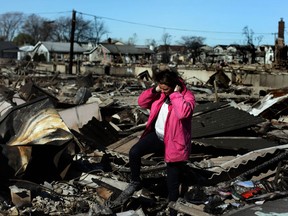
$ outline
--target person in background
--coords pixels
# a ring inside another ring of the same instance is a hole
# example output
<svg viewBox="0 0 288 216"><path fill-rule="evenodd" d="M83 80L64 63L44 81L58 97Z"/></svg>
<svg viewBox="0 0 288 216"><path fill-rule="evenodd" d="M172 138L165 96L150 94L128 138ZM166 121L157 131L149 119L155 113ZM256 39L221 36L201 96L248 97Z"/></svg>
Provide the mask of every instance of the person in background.
<svg viewBox="0 0 288 216"><path fill-rule="evenodd" d="M139 141L129 150L129 163L131 171L131 182L125 190L121 193L119 197L115 199L114 204L121 203L129 198L136 190L140 190L142 186L140 174L141 164L141 157L151 153L164 153L164 159L167 165L167 175L168 201L177 201L179 195L180 177L181 171L186 162L189 158L191 147L191 128L193 111L196 103L194 95L191 91L187 89L183 80L179 75L177 71L173 71L169 69L165 69L154 74L154 79L157 83L156 86L143 91L138 98L138 103L141 108L150 109L150 114L144 131ZM176 210L170 209L170 215L177 215Z"/></svg>

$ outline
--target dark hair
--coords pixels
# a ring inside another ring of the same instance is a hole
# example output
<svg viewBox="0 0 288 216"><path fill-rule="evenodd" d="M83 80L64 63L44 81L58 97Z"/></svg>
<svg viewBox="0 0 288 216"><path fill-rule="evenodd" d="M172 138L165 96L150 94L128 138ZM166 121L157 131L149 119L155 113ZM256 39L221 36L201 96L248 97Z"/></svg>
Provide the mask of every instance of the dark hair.
<svg viewBox="0 0 288 216"><path fill-rule="evenodd" d="M181 78L178 73L179 72L172 70L168 69L164 69L166 70L159 71L155 74L154 79L157 83L162 84L164 84L168 86L173 88L177 85L180 85L180 82Z"/></svg>

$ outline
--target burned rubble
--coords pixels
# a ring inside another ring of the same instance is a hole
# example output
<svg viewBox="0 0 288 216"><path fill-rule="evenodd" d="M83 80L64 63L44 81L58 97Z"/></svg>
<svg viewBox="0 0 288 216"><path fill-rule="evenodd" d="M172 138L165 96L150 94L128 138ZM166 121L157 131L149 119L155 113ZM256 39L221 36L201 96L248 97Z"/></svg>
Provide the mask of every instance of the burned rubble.
<svg viewBox="0 0 288 216"><path fill-rule="evenodd" d="M287 89L270 90L261 95L250 97L246 87L245 92L227 85L228 80L219 78L219 73L214 74L206 85L194 86L187 80L188 87L195 93L197 103L192 122L192 152L188 162L181 187L181 198L176 202L168 203L165 179L166 166L162 156L153 154L143 157L141 173L144 188L134 193L122 206L114 206L110 203L124 190L130 180L128 150L139 140L150 111L141 109L137 105L137 97L142 90L154 84L145 71L139 77L118 77L87 74L77 76L54 74L43 76L2 75L0 94L1 103L0 108L1 171L0 215L168 215L168 207L176 209L181 215L224 215L240 209L247 205L262 203L288 195L287 168L287 103L288 93ZM215 80L224 82L215 89Z"/></svg>

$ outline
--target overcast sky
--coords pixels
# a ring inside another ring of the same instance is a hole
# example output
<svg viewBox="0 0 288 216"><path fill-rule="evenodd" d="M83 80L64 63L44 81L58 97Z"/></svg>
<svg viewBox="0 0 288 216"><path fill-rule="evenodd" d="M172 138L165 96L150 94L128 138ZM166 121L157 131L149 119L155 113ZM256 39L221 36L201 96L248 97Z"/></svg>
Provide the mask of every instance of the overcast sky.
<svg viewBox="0 0 288 216"><path fill-rule="evenodd" d="M227 45L235 43L240 44L244 44L245 38L243 34L243 28L246 26L254 32L254 37L263 36L261 44L274 44L275 35L278 31L278 23L282 17L284 21L288 22L288 0L1 0L0 14L8 12L22 12L28 15L34 13L38 15L52 20L61 16L72 16L72 10L76 11L76 17L82 15L84 19L93 20L97 17L103 20L109 32L103 39L107 39L109 37L126 41L135 34L137 35L136 44L145 44L146 39L155 39L158 44L162 42L161 38L164 33L169 33L172 37L172 45L180 41L182 36L200 36L207 39L203 42L208 45L213 46L220 44ZM285 39L288 33L285 29Z"/></svg>

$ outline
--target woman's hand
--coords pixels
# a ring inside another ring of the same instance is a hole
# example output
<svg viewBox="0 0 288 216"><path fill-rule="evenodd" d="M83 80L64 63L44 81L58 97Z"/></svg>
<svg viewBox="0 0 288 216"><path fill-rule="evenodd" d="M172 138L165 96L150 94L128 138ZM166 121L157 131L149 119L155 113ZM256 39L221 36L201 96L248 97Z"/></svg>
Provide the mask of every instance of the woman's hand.
<svg viewBox="0 0 288 216"><path fill-rule="evenodd" d="M156 92L161 92L161 90L158 84L157 87L155 89Z"/></svg>
<svg viewBox="0 0 288 216"><path fill-rule="evenodd" d="M174 89L174 92L178 92L176 91L180 92L181 91L181 87L178 85L176 85Z"/></svg>

